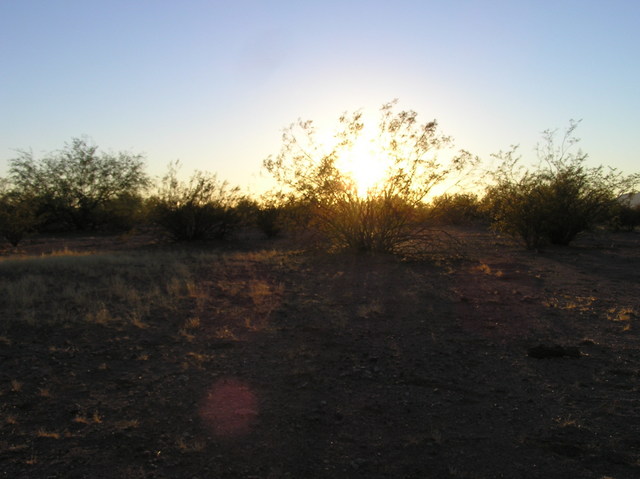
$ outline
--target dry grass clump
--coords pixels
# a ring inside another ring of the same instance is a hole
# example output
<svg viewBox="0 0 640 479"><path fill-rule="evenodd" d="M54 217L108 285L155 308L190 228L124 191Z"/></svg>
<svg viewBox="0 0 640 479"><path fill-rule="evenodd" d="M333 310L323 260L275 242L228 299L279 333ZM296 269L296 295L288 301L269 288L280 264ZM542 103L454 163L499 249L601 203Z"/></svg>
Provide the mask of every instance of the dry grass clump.
<svg viewBox="0 0 640 479"><path fill-rule="evenodd" d="M213 263L217 256L212 253L201 253L197 255L179 252L144 253L78 254L69 251L54 255L0 260L0 320L5 321L22 321L42 323L63 323L83 321L106 324L116 321L127 321L142 329L146 327L145 320L155 308L174 310L180 301L192 294L196 269Z"/></svg>

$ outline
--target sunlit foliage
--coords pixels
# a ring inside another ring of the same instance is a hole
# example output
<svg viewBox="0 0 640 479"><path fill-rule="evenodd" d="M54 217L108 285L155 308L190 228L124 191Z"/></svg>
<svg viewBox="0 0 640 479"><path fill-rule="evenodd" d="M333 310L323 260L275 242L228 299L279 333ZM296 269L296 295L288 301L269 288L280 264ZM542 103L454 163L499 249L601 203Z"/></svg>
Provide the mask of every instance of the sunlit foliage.
<svg viewBox="0 0 640 479"><path fill-rule="evenodd" d="M311 212L312 223L326 238L330 247L343 248L366 252L396 252L408 241L414 239L421 225L417 210L434 187L462 173L473 163L474 158L466 151L452 153L453 140L440 132L436 121L419 124L416 111L395 111L396 101L382 106L376 132L371 141L375 142L376 162L383 158L387 166L381 179L363 192L354 175L339 167L341 158L349 153L362 138L363 132L367 126L362 112L346 113L339 118L337 133L329 140L319 141L312 121L299 121L289 126L283 133L281 150L278 155L267 158L263 165L296 201L307 204ZM441 151L450 154L446 160L441 160L438 155Z"/></svg>

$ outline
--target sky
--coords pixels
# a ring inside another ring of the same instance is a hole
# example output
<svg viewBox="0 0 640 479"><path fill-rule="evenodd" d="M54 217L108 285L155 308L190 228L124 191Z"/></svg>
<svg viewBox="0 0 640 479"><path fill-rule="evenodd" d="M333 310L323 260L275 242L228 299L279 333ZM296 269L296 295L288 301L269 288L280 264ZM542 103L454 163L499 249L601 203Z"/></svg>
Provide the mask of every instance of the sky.
<svg viewBox="0 0 640 479"><path fill-rule="evenodd" d="M0 0L0 176L7 175L9 162L21 150L30 150L37 159L64 146L74 137L88 136L105 151L125 151L144 154L150 175L161 175L171 161L180 160L186 173L202 169L254 193L262 188L261 161L280 150L282 129L299 118L313 120L321 128L333 128L342 112L360 109L374 114L382 104L398 97L400 109L414 109L425 123L436 118L443 132L454 137L456 144L486 159L493 153L518 143L525 160L535 160L534 148L543 129L565 129L571 119L582 120L576 133L592 165L607 164L629 173L640 171L638 140L640 125L640 0L599 0L339 0L201 0Z"/></svg>

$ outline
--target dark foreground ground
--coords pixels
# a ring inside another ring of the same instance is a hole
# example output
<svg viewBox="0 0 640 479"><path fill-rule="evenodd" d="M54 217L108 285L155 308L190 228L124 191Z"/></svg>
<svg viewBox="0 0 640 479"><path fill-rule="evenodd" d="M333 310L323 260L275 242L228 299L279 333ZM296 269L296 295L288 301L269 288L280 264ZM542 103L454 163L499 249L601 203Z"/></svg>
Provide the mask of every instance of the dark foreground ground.
<svg viewBox="0 0 640 479"><path fill-rule="evenodd" d="M199 276L200 293L170 308L158 309L141 323L84 321L63 325L3 319L0 329L0 477L17 478L598 478L632 479L640 476L640 234L607 234L581 240L571 248L552 248L542 253L528 252L506 240L481 231L457 232L467 257L453 261L401 261L397 258L300 253L264 241L251 250L226 251L224 261ZM26 243L21 253L42 252L43 242ZM102 240L76 241L99 249ZM137 248L130 237L118 248Z"/></svg>

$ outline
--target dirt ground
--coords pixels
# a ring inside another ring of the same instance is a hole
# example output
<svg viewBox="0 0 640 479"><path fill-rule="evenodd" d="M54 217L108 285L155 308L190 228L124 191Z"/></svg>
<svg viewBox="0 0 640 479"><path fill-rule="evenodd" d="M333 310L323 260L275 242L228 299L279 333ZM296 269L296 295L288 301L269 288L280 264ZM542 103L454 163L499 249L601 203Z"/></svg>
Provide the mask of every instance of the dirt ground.
<svg viewBox="0 0 640 479"><path fill-rule="evenodd" d="M299 252L277 242L257 241L237 249L226 246L224 265L199 278L207 294L146 319L145 327L128 324L41 325L7 321L0 325L0 478L557 478L632 479L640 476L640 233L605 233L587 236L570 247L531 252L507 239L476 229L451 231L462 242L463 259L433 261L404 261L398 258ZM62 245L75 250L174 248L131 238L66 238L56 245L49 239L26 241L19 254L43 254ZM184 327L196 308L199 321ZM5 248L2 258L16 253ZM221 248L204 244L192 248Z"/></svg>

